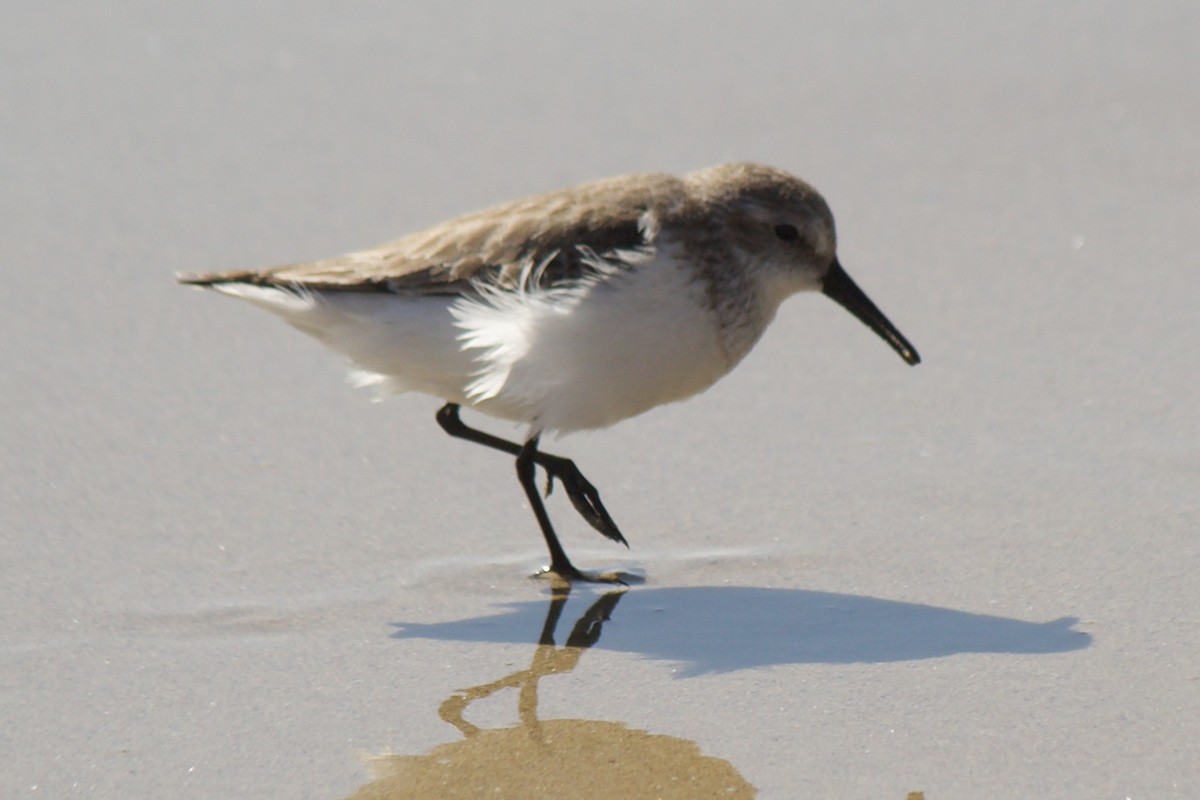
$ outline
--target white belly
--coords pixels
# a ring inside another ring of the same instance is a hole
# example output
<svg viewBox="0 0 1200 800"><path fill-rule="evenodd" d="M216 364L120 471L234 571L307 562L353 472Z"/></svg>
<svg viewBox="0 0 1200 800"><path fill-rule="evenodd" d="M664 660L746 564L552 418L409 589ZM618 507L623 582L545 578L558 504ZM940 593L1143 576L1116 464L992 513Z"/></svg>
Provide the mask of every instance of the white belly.
<svg viewBox="0 0 1200 800"><path fill-rule="evenodd" d="M731 369L737 359L725 351L702 283L660 251L632 269L620 269L581 286L529 292L494 292L481 298L409 297L373 292L309 292L241 284L220 285L218 289L271 311L354 362L356 383L394 392L417 391L466 405L492 416L530 424L532 431L570 431L608 426L661 404L681 400L706 389Z"/></svg>
<svg viewBox="0 0 1200 800"><path fill-rule="evenodd" d="M709 308L703 285L660 252L654 259L583 287L490 298L490 302L462 301L454 309L469 352L477 353L481 369L466 392L468 404L495 416L530 422L535 430L566 431L604 427L668 402L684 399L708 388L734 365L721 346L714 314Z"/></svg>

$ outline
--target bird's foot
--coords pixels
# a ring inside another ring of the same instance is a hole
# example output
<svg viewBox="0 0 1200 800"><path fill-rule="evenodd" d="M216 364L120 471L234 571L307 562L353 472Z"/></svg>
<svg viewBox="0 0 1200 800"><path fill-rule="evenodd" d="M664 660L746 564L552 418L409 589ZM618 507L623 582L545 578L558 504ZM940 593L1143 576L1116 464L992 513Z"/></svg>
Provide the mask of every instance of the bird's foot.
<svg viewBox="0 0 1200 800"><path fill-rule="evenodd" d="M637 572L629 572L621 570L593 571L580 570L568 562L567 564L546 566L530 577L548 579L557 585L568 585L576 583L598 583L623 586L645 583L645 576Z"/></svg>
<svg viewBox="0 0 1200 800"><path fill-rule="evenodd" d="M584 477L572 460L539 452L537 462L547 471L546 497L550 494L553 488L553 482L556 477L562 484L576 510L596 530L609 539L628 546L627 542L602 503L598 490Z"/></svg>

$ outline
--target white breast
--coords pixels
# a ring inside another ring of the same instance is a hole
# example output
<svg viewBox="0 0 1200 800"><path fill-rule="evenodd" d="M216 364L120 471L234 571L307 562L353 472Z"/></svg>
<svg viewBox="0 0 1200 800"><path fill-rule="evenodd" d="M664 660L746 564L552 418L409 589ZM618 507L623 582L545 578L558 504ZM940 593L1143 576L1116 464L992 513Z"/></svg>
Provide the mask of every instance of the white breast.
<svg viewBox="0 0 1200 800"><path fill-rule="evenodd" d="M623 264L615 266L596 261L597 274L575 286L517 291L486 288L479 297L405 296L386 293L309 291L303 289L230 284L215 288L278 314L294 326L352 359L358 385L373 385L387 392L416 391L473 407L488 415L530 424L532 431L568 431L605 427L664 403L682 400L704 390L730 370L761 331L746 332L719 326L704 284L688 266L673 257L674 248L662 247L654 251L627 253Z"/></svg>
<svg viewBox="0 0 1200 800"><path fill-rule="evenodd" d="M721 343L704 284L663 248L654 253L633 255L642 262L630 267L610 269L576 287L514 293L490 293L480 300L463 298L453 308L467 351L475 353L479 368L466 392L466 403L494 416L531 422L534 430L566 431L604 427L668 402L684 399L709 387L733 366Z"/></svg>

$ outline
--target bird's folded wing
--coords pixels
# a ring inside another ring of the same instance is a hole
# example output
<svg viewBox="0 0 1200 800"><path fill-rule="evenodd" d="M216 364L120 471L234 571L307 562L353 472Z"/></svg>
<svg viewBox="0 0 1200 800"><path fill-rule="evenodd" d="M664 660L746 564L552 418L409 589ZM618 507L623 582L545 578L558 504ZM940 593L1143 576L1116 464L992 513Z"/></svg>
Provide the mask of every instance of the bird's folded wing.
<svg viewBox="0 0 1200 800"><path fill-rule="evenodd" d="M590 254L601 255L651 246L655 235L653 215L669 204L679 181L669 176L640 176L641 181L609 180L524 199L454 219L380 246L314 262L252 270L179 274L180 283L199 285L230 283L293 286L326 291L383 291L401 294L461 294L479 281L513 287L535 267L540 287L579 279L589 270Z"/></svg>

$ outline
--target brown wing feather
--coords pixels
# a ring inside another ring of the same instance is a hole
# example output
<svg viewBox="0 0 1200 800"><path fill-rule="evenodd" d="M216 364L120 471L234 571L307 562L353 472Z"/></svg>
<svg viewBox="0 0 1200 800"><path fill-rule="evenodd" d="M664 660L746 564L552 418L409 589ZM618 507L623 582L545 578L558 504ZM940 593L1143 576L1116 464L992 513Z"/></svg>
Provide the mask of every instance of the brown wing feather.
<svg viewBox="0 0 1200 800"><path fill-rule="evenodd" d="M669 175L636 175L610 179L522 199L460 217L380 246L321 261L263 269L179 275L179 282L198 285L238 282L266 285L285 285L336 291L386 291L404 294L462 293L473 280L485 277L501 285L514 285L523 266L544 263L543 285L579 277L587 268L579 248L601 254L651 244L655 231L647 227L646 212L657 218L683 202L682 181Z"/></svg>

